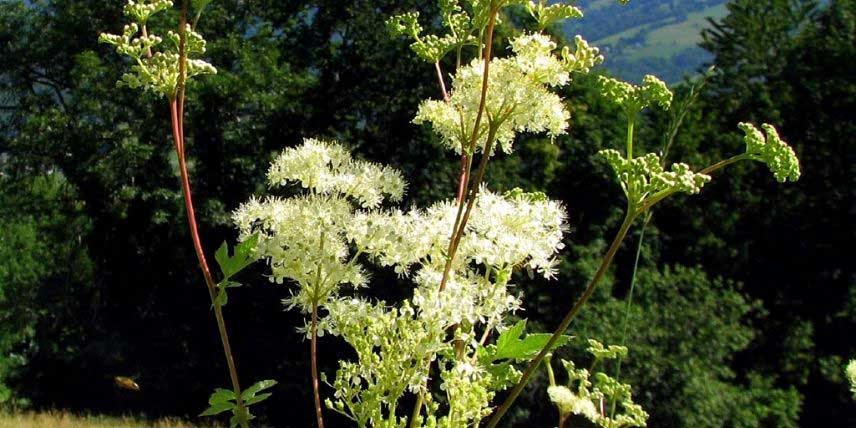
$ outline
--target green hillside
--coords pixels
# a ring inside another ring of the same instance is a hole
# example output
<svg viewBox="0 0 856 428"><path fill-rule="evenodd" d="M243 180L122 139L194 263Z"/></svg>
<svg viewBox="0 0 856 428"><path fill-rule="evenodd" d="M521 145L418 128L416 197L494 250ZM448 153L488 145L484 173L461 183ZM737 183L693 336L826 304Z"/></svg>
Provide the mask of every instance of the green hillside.
<svg viewBox="0 0 856 428"><path fill-rule="evenodd" d="M710 55L698 47L701 30L709 26L708 18L718 19L726 15L726 0L635 0L624 6L613 0L595 0L579 3L585 13L585 18L568 24L566 30L569 35L581 34L588 40L602 49L606 57L605 67L618 76L631 81L639 81L644 74L655 74L670 82L679 81L684 75L694 73L706 62L710 60Z"/></svg>

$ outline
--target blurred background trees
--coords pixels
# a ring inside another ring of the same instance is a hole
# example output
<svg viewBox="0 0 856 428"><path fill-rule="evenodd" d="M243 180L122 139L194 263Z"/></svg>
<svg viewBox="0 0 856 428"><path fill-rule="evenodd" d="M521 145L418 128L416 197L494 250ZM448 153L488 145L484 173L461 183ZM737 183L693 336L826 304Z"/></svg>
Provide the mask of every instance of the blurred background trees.
<svg viewBox="0 0 856 428"><path fill-rule="evenodd" d="M772 122L797 151L805 171L799 183L778 187L760 167L745 165L715 179L698 198L675 200L657 210L647 231L627 328L631 352L622 372L657 427L763 427L856 426L856 409L842 380L843 364L856 353L856 282L851 245L856 241L856 158L852 149L856 106L856 1L740 0L728 3L728 14L704 33L702 47L711 53L719 70L688 115L671 156L695 165L741 149L737 121ZM97 41L98 32L119 30L121 2L101 0L2 0L0 14L0 402L13 406L58 407L101 412L194 415L202 410L207 392L226 383L212 318L186 232L164 100L115 86L126 64ZM274 153L309 136L339 139L364 157L401 168L410 182L408 205L452 197L457 161L434 142L430 130L409 124L420 99L439 96L431 66L418 61L403 42L389 38L382 21L394 12L419 8L429 17L432 7L416 1L263 1L213 3L201 28L219 74L196 81L189 89L187 131L204 245L211 251L224 239L234 239L228 213L250 195L262 193L266 168ZM523 316L546 329L554 326L592 273L607 236L616 225L620 190L595 152L622 140L619 113L601 101L588 77L565 88L573 116L571 132L553 143L540 137L523 140L514 156L499 157L488 173L495 189L543 190L567 204L572 226L558 282L514 278L529 297ZM307 352L295 330L302 318L281 308L286 289L264 281L257 270L242 280L253 285L234 291L227 310L241 373L246 379L275 378L281 383L263 407L270 425L304 427L312 422ZM638 224L609 278L572 328L572 334L616 343L622 339L626 299L638 235ZM532 386L513 417L542 427L554 422L543 387ZM641 144L656 151L669 117L655 112L638 125ZM330 370L346 347L321 339L322 366ZM135 394L112 386L114 375L134 376L143 389ZM387 299L406 297L410 290L388 288L372 291ZM527 22L514 16L501 31L508 35ZM577 355L573 345L562 356Z"/></svg>

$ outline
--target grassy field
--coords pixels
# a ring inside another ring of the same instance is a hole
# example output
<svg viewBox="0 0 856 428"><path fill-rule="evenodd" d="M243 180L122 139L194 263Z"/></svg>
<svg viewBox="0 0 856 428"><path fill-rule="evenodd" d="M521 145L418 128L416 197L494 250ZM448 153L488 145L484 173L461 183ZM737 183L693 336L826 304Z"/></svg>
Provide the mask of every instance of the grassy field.
<svg viewBox="0 0 856 428"><path fill-rule="evenodd" d="M697 46L701 41L701 30L710 27L707 18L718 19L724 17L727 12L726 6L723 4L688 14L686 20L676 23L659 27L648 34L644 45L630 53L630 59L642 58L661 57L665 58L685 49Z"/></svg>
<svg viewBox="0 0 856 428"><path fill-rule="evenodd" d="M594 45L603 49L607 59L604 66L619 77L636 82L640 81L644 74L653 73L672 83L678 81L687 73L692 73L703 63L709 59L707 53L697 47L701 40L700 31L709 26L707 18L717 19L726 15L727 9L723 0L643 0L625 7L612 0L595 0L582 5L587 18L569 24L566 28L569 34L582 34Z"/></svg>
<svg viewBox="0 0 856 428"><path fill-rule="evenodd" d="M28 412L18 413L0 413L0 428L188 428L195 427L216 428L216 425L192 423L175 418L168 418L150 421L131 416L115 417L92 415L81 415L60 411L49 411L37 413Z"/></svg>

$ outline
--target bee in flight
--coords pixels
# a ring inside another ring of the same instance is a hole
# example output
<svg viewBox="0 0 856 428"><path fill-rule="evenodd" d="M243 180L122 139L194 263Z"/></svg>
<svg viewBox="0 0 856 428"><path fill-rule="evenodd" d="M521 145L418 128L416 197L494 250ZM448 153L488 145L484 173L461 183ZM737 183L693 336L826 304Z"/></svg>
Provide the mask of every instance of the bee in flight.
<svg viewBox="0 0 856 428"><path fill-rule="evenodd" d="M123 376L115 376L114 381L117 387L128 390L135 391L139 391L140 387L132 378Z"/></svg>

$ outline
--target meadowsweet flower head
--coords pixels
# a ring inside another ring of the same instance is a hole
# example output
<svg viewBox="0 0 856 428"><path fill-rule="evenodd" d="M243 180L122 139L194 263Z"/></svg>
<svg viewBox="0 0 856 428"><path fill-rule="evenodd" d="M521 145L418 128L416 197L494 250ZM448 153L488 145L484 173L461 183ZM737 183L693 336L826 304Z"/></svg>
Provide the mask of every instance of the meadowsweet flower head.
<svg viewBox="0 0 856 428"><path fill-rule="evenodd" d="M520 132L545 132L552 137L563 134L568 126L569 114L560 97L549 91L547 87L565 84L570 79L566 65L551 52L556 46L546 36L535 34L521 36L511 41L515 56L491 60L484 117L476 134L475 151L484 151L486 145L495 141L497 146L505 152L510 154L515 136ZM470 65L459 68L454 78L449 102L427 99L420 106L413 123L429 123L442 138L442 142L457 153L469 152L473 129L480 104L485 63L481 60L474 60Z"/></svg>
<svg viewBox="0 0 856 428"><path fill-rule="evenodd" d="M333 385L335 390L334 399L328 404L353 418L362 426L403 426L407 419L390 412L406 392L416 393L425 391L424 383L428 376L427 358L448 346L444 342L445 330L436 324L432 324L416 316L416 312L406 300L399 308L386 308L383 302L372 303L359 299L332 300L327 306L328 316L325 323L329 332L344 339L356 352L358 358L354 362L340 361Z"/></svg>
<svg viewBox="0 0 856 428"><path fill-rule="evenodd" d="M537 193L527 193L517 188L502 195L483 189L476 203L476 209L467 226L466 240L462 242L460 251L476 263L497 268L525 266L541 273L548 278L555 276L555 254L565 246L562 242L564 232L568 230L566 210L560 203L547 199L545 195Z"/></svg>
<svg viewBox="0 0 856 428"><path fill-rule="evenodd" d="M743 122L738 125L745 133L746 153L753 159L765 163L773 174L777 181L782 182L799 180L800 175L800 167L798 158L792 148L780 138L777 131L772 125L762 124L763 134L753 124Z"/></svg>
<svg viewBox="0 0 856 428"><path fill-rule="evenodd" d="M406 185L400 172L394 169L369 162L352 159L350 153L342 146L337 143L320 141L315 139L306 139L302 145L287 149L275 159L267 174L270 186L282 186L292 182L298 182L302 187L321 194L337 194L353 198L366 208L376 207L386 198L393 201L401 200Z"/></svg>
<svg viewBox="0 0 856 428"><path fill-rule="evenodd" d="M442 270L428 266L418 272L413 280L417 285L413 299L414 306L418 308L423 318L436 320L439 324L449 327L464 322L474 325L479 322L484 323L492 321L496 324L501 324L506 315L517 311L521 305L520 297L511 293L508 284L495 284L483 275L479 275L471 270L461 270L453 272L448 281L444 290L440 292L438 286L443 275Z"/></svg>
<svg viewBox="0 0 856 428"><path fill-rule="evenodd" d="M332 195L310 195L290 198L269 198L264 200L252 199L233 213L233 220L239 229L241 241L253 235L258 236L256 255L260 258L268 260L271 268L271 281L282 284L287 278L299 284L298 290L286 302L288 306L297 306L306 311L314 304L323 303L336 294L340 285L346 283L359 287L367 281L359 264L348 263L348 248L343 232L343 225L350 221L352 209L350 203L340 197Z"/></svg>
<svg viewBox="0 0 856 428"><path fill-rule="evenodd" d="M539 33L533 33L523 35L511 40L511 47L516 55L515 59L519 70L539 82L549 86L558 86L566 84L570 79L569 75L565 70L562 61L552 53L556 48L556 44L546 35Z"/></svg>

